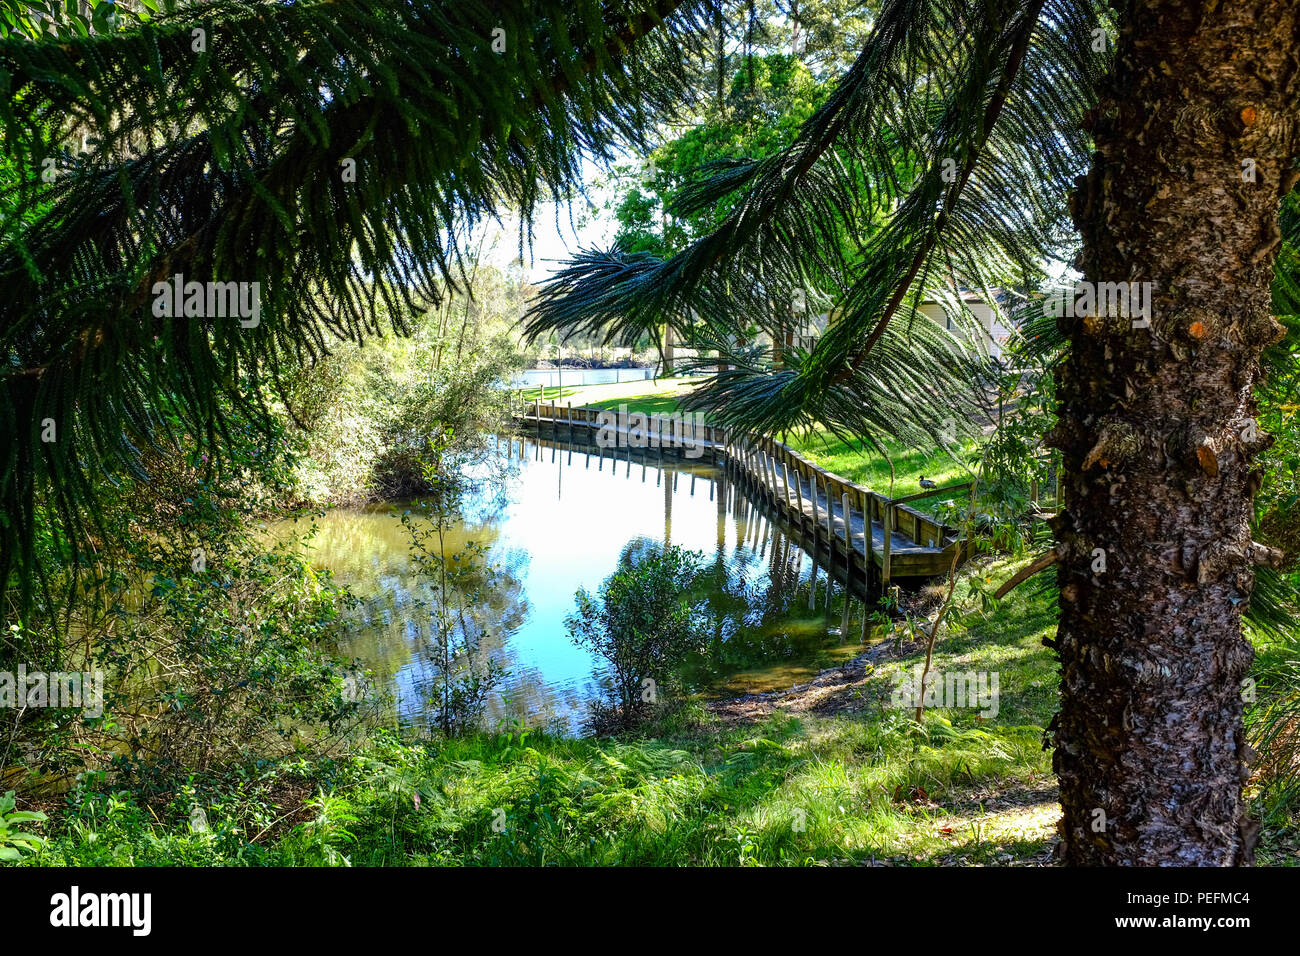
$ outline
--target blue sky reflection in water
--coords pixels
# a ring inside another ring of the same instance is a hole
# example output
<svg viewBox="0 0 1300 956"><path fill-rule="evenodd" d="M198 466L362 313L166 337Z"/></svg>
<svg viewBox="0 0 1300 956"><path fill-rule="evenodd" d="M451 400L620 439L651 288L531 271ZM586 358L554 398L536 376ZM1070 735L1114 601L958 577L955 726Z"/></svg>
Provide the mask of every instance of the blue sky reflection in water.
<svg viewBox="0 0 1300 956"><path fill-rule="evenodd" d="M600 693L605 676L601 662L573 644L564 625L580 586L594 591L631 550L666 541L701 553L715 573L707 592L716 614L713 644L690 671L694 687L713 694L738 694L784 687L858 651L863 608L855 599L848 628L843 619L843 588L837 583L828 609L825 567L816 570L815 610L813 559L706 461L650 455L642 460L584 445L552 447L550 443L516 439L508 468L469 497L446 537L449 555L473 541L487 550L477 561L497 569L488 604L464 609L483 636L483 648L510 670L505 685L490 706L489 721L519 718L532 725L579 733L586 702ZM421 725L431 676L428 640L431 613L420 602L436 595L435 582L420 575L408 552L408 537L390 504L332 511L318 521L319 532L309 545L314 559L361 599L340 650L371 668L379 685L393 691L402 721Z"/></svg>

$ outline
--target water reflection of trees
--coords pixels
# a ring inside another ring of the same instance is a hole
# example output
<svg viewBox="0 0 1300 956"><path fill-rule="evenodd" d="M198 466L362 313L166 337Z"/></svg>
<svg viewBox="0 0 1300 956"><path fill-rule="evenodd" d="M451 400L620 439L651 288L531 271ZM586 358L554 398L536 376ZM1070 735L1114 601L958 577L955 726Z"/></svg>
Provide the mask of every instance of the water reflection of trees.
<svg viewBox="0 0 1300 956"><path fill-rule="evenodd" d="M712 622L712 640L706 652L692 664L688 677L700 685L740 670L812 657L825 646L828 621L845 616L845 603L854 601L786 530L746 495L720 481L718 548L704 575L703 585ZM729 513L737 534L734 549L726 549L723 516ZM856 612L866 616L859 601Z"/></svg>
<svg viewBox="0 0 1300 956"><path fill-rule="evenodd" d="M803 667L825 660L836 641L827 634L839 622L844 603L842 583L833 585L829 602L827 572L786 529L724 474L705 463L672 461L626 462L626 451L617 458L619 479L648 465L658 474L647 476L662 488L664 539L682 544L692 540L707 553L700 591L712 618L711 641L685 675L692 686L703 688L737 673ZM484 563L466 589L480 596L457 610L456 626L480 641L481 650L509 668L508 681L488 707L489 725L505 720L577 731L587 700L600 696L603 673L559 682L512 639L532 626L532 610L525 590L534 548L507 545L504 505L524 470L542 455L578 453L603 458L594 447L539 445L532 439L507 454L507 440L501 441L499 466L481 486L484 492L467 496L460 518L446 531L449 554L473 542L484 550ZM426 691L436 672L436 663L427 652L430 642L428 603L438 597L410 561L405 534L387 505L362 510L333 512L322 517L314 545L321 563L337 571L339 580L351 582L360 602L353 612L353 635L343 650L371 666L377 684L397 691L396 718L418 724ZM683 514L698 515L674 495L697 497L703 492L714 501L717 533L700 538L698 527L685 528ZM659 545L658 534L632 536L622 547L619 560L628 561ZM548 469L536 479L564 482ZM601 465L594 460L581 466L595 473ZM553 640L569 640L559 627Z"/></svg>

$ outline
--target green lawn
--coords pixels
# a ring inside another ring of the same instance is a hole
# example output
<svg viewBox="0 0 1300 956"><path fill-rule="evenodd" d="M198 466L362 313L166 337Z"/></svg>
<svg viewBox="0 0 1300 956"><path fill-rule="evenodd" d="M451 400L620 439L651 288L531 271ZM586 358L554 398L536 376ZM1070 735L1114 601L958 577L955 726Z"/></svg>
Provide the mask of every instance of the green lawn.
<svg viewBox="0 0 1300 956"><path fill-rule="evenodd" d="M544 388L540 386L522 390L525 400L537 400L540 396L545 401L556 400L561 406L569 402L575 406L616 407L623 402L628 402L631 410L651 412L670 412L677 407L677 398L690 392L700 378L667 378L602 385L550 387Z"/></svg>

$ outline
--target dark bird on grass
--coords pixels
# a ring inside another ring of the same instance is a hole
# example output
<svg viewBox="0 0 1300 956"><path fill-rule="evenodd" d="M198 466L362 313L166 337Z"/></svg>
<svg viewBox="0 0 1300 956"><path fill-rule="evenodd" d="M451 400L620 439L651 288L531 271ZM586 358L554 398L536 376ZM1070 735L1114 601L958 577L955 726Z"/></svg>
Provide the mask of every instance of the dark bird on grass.
<svg viewBox="0 0 1300 956"><path fill-rule="evenodd" d="M921 488L925 490L928 490L936 488L936 483L932 480L922 476L919 483Z"/></svg>

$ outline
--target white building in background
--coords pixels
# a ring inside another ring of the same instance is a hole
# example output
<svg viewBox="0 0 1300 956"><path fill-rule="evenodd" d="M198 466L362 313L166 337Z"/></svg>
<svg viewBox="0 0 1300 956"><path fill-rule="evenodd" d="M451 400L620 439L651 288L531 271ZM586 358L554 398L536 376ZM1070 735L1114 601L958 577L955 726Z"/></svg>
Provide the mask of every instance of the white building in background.
<svg viewBox="0 0 1300 956"><path fill-rule="evenodd" d="M981 354L991 359L1001 359L1008 346L1011 329L1006 323L1005 294L1000 290L994 289L994 304L987 303L981 294L963 289L961 300L969 316L961 321L948 313L948 304L931 298L923 301L917 310L960 341L970 343L973 333L976 339L974 344ZM833 317L829 312L810 317L796 339L797 343L809 349L822 334ZM971 317L979 323L980 330L976 332L969 327Z"/></svg>
<svg viewBox="0 0 1300 956"><path fill-rule="evenodd" d="M966 310L980 325L979 333L969 328L969 319L963 324L950 315L944 304L936 300L926 300L919 306L919 311L961 341L969 343L974 333L976 339L974 345L984 355L991 359L1001 359L1007 346L1011 330L1005 323L1006 318L1003 308L1004 294L999 290L994 290L995 301L991 304L985 301L981 294L964 289L961 293L961 300Z"/></svg>

